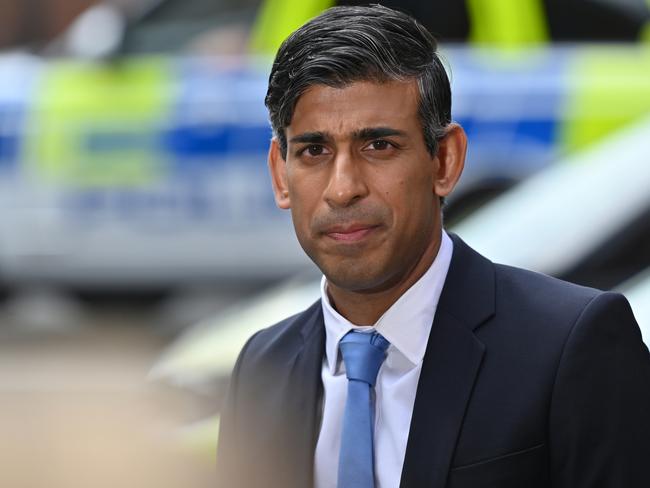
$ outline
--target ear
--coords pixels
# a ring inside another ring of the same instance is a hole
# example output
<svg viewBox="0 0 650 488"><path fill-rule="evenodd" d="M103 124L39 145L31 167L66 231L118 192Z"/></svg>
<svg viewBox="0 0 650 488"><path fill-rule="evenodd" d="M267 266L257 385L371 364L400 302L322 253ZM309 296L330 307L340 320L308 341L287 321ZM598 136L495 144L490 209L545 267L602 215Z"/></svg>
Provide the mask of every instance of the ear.
<svg viewBox="0 0 650 488"><path fill-rule="evenodd" d="M290 201L287 180L287 174L286 161L282 156L280 147L276 137L274 137L271 142L268 157L268 163L276 205L282 209L290 209Z"/></svg>
<svg viewBox="0 0 650 488"><path fill-rule="evenodd" d="M465 133L461 126L455 123L452 123L447 126L445 136L440 140L437 154L438 162L438 170L434 182L434 192L441 197L445 197L449 195L457 184L463 170L465 161L467 144L467 138Z"/></svg>

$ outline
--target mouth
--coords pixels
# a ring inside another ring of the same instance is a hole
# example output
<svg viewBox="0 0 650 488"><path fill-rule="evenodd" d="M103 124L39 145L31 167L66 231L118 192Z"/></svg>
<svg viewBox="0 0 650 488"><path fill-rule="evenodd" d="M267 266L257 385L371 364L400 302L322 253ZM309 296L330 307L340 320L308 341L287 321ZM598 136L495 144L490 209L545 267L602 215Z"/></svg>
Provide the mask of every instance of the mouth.
<svg viewBox="0 0 650 488"><path fill-rule="evenodd" d="M350 224L352 225L338 226L327 229L324 233L327 237L338 242L345 243L356 243L361 241L376 231L380 227L379 225L357 224Z"/></svg>

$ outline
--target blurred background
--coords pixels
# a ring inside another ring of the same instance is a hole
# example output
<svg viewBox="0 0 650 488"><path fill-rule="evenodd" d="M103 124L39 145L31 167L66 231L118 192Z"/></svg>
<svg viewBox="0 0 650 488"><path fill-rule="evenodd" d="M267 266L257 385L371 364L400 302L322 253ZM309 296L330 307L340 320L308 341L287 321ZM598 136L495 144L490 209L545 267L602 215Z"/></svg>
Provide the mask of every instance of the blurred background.
<svg viewBox="0 0 650 488"><path fill-rule="evenodd" d="M219 410L229 374L240 347L253 332L309 305L318 298L318 274L297 245L288 215L275 208L266 169L266 152L271 133L263 101L271 59L280 42L301 23L334 4L364 4L323 0L0 0L0 433L0 487L207 487L213 485ZM413 14L435 34L452 81L454 119L463 124L471 141L465 175L445 210L446 226L494 261L526 267L584 284L624 292L632 304L646 341L650 343L650 0L407 0L380 2Z"/></svg>

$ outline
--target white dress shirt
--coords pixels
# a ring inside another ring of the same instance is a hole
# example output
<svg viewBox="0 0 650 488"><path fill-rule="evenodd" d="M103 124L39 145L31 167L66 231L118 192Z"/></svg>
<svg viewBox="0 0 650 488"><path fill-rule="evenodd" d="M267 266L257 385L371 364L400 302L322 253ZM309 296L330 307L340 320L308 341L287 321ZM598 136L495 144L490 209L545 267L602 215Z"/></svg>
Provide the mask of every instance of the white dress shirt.
<svg viewBox="0 0 650 488"><path fill-rule="evenodd" d="M314 474L315 488L336 488L342 424L347 393L347 381L344 364L339 354L338 343L349 330L375 330L390 342L386 358L379 371L375 388L375 417L374 436L376 488L398 488L400 481L419 376L433 319L452 256L453 243L443 230L440 249L432 265L419 280L400 297L379 319L374 325L360 326L351 323L337 312L330 303L327 291L327 282L324 276L321 283L321 298L326 332L325 355L321 373L324 390L324 397L322 421L314 459Z"/></svg>

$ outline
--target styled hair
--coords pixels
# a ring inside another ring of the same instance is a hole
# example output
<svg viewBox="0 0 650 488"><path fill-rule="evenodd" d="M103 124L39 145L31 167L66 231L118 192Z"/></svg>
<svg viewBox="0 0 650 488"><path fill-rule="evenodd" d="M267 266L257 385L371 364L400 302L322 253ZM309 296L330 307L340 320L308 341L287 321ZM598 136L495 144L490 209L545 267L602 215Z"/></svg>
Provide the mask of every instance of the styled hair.
<svg viewBox="0 0 650 488"><path fill-rule="evenodd" d="M341 6L328 9L293 32L280 46L272 67L265 103L269 111L272 128L277 139L284 159L286 159L287 143L285 129L290 124L297 101L309 87L320 84L339 88L358 81L388 82L416 80L419 88L419 111L425 143L429 152L434 155L445 128L451 121L451 94L449 80L437 53L437 41L421 24L407 14L379 5L365 6Z"/></svg>

